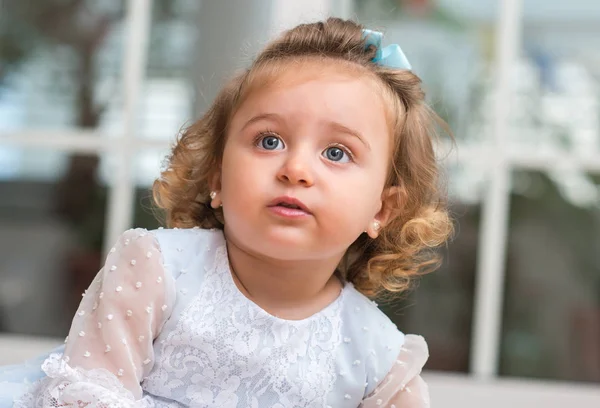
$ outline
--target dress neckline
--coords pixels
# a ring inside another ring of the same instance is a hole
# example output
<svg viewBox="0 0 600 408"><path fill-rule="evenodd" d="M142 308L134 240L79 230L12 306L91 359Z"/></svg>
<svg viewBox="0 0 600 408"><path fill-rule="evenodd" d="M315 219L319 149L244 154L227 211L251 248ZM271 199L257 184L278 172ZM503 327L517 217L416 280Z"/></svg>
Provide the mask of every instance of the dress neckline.
<svg viewBox="0 0 600 408"><path fill-rule="evenodd" d="M230 287L236 297L258 312L272 319L285 323L295 325L302 325L308 323L325 315L337 314L347 292L353 285L348 282L342 282L343 286L338 296L331 302L322 309L307 317L302 319L287 319L279 317L268 312L248 297L239 289L234 280L233 274L229 260L226 242L216 250L216 269L217 274L222 274L226 285Z"/></svg>

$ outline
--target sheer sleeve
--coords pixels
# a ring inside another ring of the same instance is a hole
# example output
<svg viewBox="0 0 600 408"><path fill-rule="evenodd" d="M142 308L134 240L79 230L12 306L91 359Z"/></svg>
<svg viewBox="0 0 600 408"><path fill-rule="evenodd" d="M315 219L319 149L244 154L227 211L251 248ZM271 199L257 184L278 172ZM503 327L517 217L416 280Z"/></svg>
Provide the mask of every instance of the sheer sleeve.
<svg viewBox="0 0 600 408"><path fill-rule="evenodd" d="M407 335L405 338L405 342L398 356L395 364L371 395L364 399L359 408L426 408L430 407L429 393L427 385L420 376L421 371L428 357L428 348L426 342L421 336Z"/></svg>
<svg viewBox="0 0 600 408"><path fill-rule="evenodd" d="M86 292L72 323L63 355L52 355L41 365L47 376L33 387L14 407L40 407L85 406L89 408L122 407L135 407L135 401L142 397L141 382L151 369L154 359L152 344L171 312L175 298L175 284L171 275L165 272L162 256L157 239L149 232L139 229L125 232L108 254L106 262Z"/></svg>

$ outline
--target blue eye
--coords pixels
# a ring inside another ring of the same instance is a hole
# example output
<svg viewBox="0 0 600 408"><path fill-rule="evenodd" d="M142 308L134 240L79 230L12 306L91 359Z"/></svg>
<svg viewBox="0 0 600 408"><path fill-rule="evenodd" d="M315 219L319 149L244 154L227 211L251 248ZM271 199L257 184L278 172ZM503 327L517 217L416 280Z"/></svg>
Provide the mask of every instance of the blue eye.
<svg viewBox="0 0 600 408"><path fill-rule="evenodd" d="M266 136L265 136L259 140L259 147L260 147L266 150L279 150L283 149L284 145L282 140L278 137L270 135Z"/></svg>
<svg viewBox="0 0 600 408"><path fill-rule="evenodd" d="M328 148L323 152L323 156L327 158L329 160L335 162L346 163L350 161L350 158L348 154L342 149L338 147L333 146Z"/></svg>

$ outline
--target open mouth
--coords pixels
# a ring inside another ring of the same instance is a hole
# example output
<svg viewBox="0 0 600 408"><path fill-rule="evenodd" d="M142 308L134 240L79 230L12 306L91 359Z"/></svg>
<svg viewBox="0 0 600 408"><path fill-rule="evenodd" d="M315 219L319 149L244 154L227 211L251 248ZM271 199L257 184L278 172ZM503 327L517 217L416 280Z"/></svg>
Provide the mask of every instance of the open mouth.
<svg viewBox="0 0 600 408"><path fill-rule="evenodd" d="M284 196L286 197L279 197L271 201L268 207L277 214L282 216L291 217L297 217L301 216L310 215L311 213L307 206L305 205L299 200L293 197Z"/></svg>
<svg viewBox="0 0 600 408"><path fill-rule="evenodd" d="M286 208L297 209L301 209L298 205L294 204L287 203L283 202L279 203L278 202L277 206L285 207Z"/></svg>

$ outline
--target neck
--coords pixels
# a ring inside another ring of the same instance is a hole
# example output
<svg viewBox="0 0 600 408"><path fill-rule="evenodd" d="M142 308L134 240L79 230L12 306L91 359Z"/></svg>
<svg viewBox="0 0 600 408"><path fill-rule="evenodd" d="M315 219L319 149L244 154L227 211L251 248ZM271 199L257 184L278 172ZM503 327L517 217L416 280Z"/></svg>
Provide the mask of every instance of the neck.
<svg viewBox="0 0 600 408"><path fill-rule="evenodd" d="M273 314L281 317L286 314L291 318L304 318L316 313L337 298L342 285L333 272L334 272L342 256L327 259L300 261L283 261L254 254L227 240L228 255L234 278L239 289L249 298L264 309Z"/></svg>

